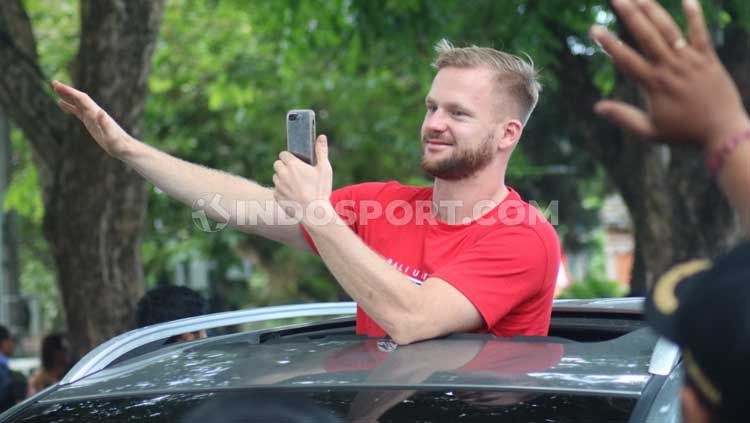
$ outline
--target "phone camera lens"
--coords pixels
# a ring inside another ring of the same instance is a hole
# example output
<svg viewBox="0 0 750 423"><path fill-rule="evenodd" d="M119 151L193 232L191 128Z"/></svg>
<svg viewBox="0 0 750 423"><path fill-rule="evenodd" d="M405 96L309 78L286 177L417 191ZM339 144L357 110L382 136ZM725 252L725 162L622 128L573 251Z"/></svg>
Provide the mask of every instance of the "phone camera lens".
<svg viewBox="0 0 750 423"><path fill-rule="evenodd" d="M294 121L296 120L298 115L296 114L290 114L288 117L288 118L290 121Z"/></svg>

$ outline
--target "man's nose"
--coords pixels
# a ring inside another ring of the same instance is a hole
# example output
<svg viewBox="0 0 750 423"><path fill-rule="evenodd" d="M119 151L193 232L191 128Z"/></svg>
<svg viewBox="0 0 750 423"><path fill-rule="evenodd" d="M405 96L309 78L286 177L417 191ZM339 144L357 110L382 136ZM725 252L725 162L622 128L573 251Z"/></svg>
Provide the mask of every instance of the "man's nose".
<svg viewBox="0 0 750 423"><path fill-rule="evenodd" d="M429 113L425 117L425 121L424 128L429 132L444 132L447 128L447 122L445 114L440 110L436 110L436 111Z"/></svg>

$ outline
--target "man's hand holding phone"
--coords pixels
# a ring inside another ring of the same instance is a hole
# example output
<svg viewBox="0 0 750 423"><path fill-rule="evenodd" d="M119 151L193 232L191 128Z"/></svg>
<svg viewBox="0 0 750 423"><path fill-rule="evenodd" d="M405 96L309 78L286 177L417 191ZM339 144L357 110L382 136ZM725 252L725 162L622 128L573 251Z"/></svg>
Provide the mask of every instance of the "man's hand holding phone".
<svg viewBox="0 0 750 423"><path fill-rule="evenodd" d="M310 213L321 207L326 214L332 210L329 200L332 190L332 168L328 159L328 150L327 139L326 135L319 135L315 141L314 150L317 161L315 166L309 165L288 151L281 152L278 160L273 164L274 172L273 181L275 186L274 195L275 199L289 216L296 217L296 212L302 212L303 222L310 217Z"/></svg>

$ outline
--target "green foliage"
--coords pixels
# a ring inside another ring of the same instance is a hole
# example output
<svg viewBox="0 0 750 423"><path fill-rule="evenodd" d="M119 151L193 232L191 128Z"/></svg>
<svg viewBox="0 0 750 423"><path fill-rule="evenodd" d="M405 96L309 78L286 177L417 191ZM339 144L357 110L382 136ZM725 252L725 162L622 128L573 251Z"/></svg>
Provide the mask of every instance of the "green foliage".
<svg viewBox="0 0 750 423"><path fill-rule="evenodd" d="M188 160L229 171L270 185L271 163L284 147L284 113L291 108L314 108L318 113L318 131L329 135L336 186L370 180L396 179L421 185L430 183L414 165L419 159L418 132L424 110L423 100L435 71L429 66L433 58L432 45L444 36L459 44L474 43L530 53L543 68L565 44L548 34L544 21L564 10L562 22L584 34L590 22L603 11L595 2L582 2L582 7L570 10L561 3L540 8L527 8L524 1L477 1L471 9L453 1L365 2L302 2L292 1L262 2L249 11L244 1L214 2L179 0L169 3L151 78L152 95L147 105L147 141ZM154 194L150 198L149 214L156 223L148 233L143 253L150 284L165 277L168 259L186 251L201 258L218 257L227 264L218 266L213 278L216 283L226 279L221 270L239 265L241 251L252 251L257 260L252 281L234 281L253 287L244 301L261 304L287 299L334 299L342 293L317 258L245 236L230 242L231 230L207 236L189 226L189 212L162 195ZM588 158L568 148L560 136L543 128L559 126L554 112L535 119L508 170L509 182L526 196L543 204L562 199L562 213L572 216L580 198L603 195L603 184L580 185L577 180L595 169ZM576 227L564 220L558 229L574 240L595 221L596 210L577 212ZM562 163L572 169L561 174L548 170ZM553 75L545 75L545 81L554 89ZM591 49L585 35L579 43Z"/></svg>
<svg viewBox="0 0 750 423"><path fill-rule="evenodd" d="M586 279L592 279L601 280L606 279L606 256L605 252L606 236L604 229L599 228L598 230L592 232L588 251L590 255L588 271L587 274Z"/></svg>
<svg viewBox="0 0 750 423"><path fill-rule="evenodd" d="M4 212L13 214L17 223L19 246L20 285L23 294L32 298L38 304L44 330L63 329L64 319L60 297L55 278L54 267L47 243L42 234L42 221L44 210L39 178L34 163L30 146L20 131L14 128L11 132L13 167L10 184L5 193L2 208ZM42 70L50 79L68 79L68 66L74 55L78 45L79 13L78 2L73 0L24 0L24 4L32 22L37 43L37 49Z"/></svg>
<svg viewBox="0 0 750 423"><path fill-rule="evenodd" d="M579 298L577 299L620 297L624 296L627 292L627 288L616 281L608 280L606 276L605 234L603 230L599 230L593 231L589 240L587 250L590 256L588 270L586 277L581 281L576 281L567 288L560 294L559 298Z"/></svg>
<svg viewBox="0 0 750 423"><path fill-rule="evenodd" d="M626 290L622 285L615 281L590 277L588 277L582 281L574 283L563 291L558 298L567 299L581 299L600 298L621 297L625 295Z"/></svg>
<svg viewBox="0 0 750 423"><path fill-rule="evenodd" d="M50 255L46 243L42 238L36 237L31 240L25 239L21 251L20 287L24 295L32 298L38 303L43 332L64 329L64 318L60 295L56 283L55 275L52 270ZM21 224L25 223L22 219Z"/></svg>
<svg viewBox="0 0 750 423"><path fill-rule="evenodd" d="M423 100L435 71L430 67L434 43L445 36L459 45L488 45L519 54L528 53L542 71L545 92L508 169L508 184L543 206L558 200L559 232L567 250L600 249L596 230L601 199L611 188L594 160L578 149L569 122L594 116L568 116L571 99L559 97L559 80L546 69L559 60L562 49L569 49L588 60L603 97L614 92L615 71L586 34L593 21L616 28L617 22L605 2L592 0L476 0L469 4L452 0L323 1L169 0L149 82L151 91L145 110L145 141L185 159L231 172L270 186L273 160L285 146L284 115L290 108L313 108L318 113L318 131L329 135L335 187L368 180L397 179L410 184L427 185L431 182L419 171L419 129L424 111ZM190 210L151 188L147 224L142 253L148 285L171 280L176 265L191 259L214 260L212 295L216 309L240 308L250 305L345 298L319 258L229 230L207 234L193 226ZM25 241L22 251L24 287L39 295L56 292L51 280L51 267L41 233L42 200L28 147L15 135L16 172L3 207L22 215ZM75 0L24 0L35 27L43 71L47 76L66 80L78 45L79 7ZM745 0L705 1L709 22L720 28L749 27L750 3ZM603 259L596 259L587 282L573 285L599 293L612 287L602 278ZM249 262L253 265L252 277L237 271ZM672 12L679 10L679 0L664 1Z"/></svg>
<svg viewBox="0 0 750 423"><path fill-rule="evenodd" d="M13 128L11 135L14 168L11 181L5 193L2 206L4 212L13 212L35 225L40 225L43 215L43 206L36 168L33 166L30 147L19 130Z"/></svg>
<svg viewBox="0 0 750 423"><path fill-rule="evenodd" d="M80 9L77 0L24 0L24 5L33 24L34 34L37 41L37 51L43 73L50 79L58 79L69 80L69 66L75 55L78 47L78 37L80 25Z"/></svg>
<svg viewBox="0 0 750 423"><path fill-rule="evenodd" d="M20 286L24 295L32 298L39 306L41 320L45 330L60 329L63 325L63 317L60 296L56 285L51 258L47 244L41 233L41 228L43 213L43 203L36 170L33 164L31 151L21 132L16 129L11 131L13 172L11 182L5 193L2 211L14 219L19 247Z"/></svg>
<svg viewBox="0 0 750 423"><path fill-rule="evenodd" d="M232 172L271 185L272 163L284 146L284 115L289 108L314 108L318 113L318 131L329 135L336 186L375 179L425 180L413 171L419 155L418 133L428 78L420 79L376 64L363 51L362 36L355 31L347 2L269 2L258 5L249 13L232 2L203 2L184 0L169 3L151 77L152 95L147 104L147 141L185 159ZM272 289L254 289L244 295L244 303L263 304L275 301L335 299L342 295L318 258L261 240L249 238L228 230L206 235L191 226L189 211L156 192L150 199L149 212L156 224L149 230L144 247L144 261L150 284L164 277L167 258L187 249L197 256L223 261L212 276L214 282L246 285L266 281ZM241 251L251 251L256 263L253 281L228 281L225 270L240 265Z"/></svg>

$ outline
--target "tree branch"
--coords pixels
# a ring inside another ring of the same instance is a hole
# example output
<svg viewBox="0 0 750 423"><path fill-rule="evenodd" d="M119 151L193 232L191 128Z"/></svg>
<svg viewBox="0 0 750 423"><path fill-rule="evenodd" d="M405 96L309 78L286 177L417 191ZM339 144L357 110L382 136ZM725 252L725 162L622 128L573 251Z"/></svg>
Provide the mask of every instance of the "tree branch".
<svg viewBox="0 0 750 423"><path fill-rule="evenodd" d="M7 112L11 120L24 132L36 154L47 168L51 167L59 156L59 147L64 129L65 115L57 106L54 100L47 92L47 82L38 64L34 37L28 16L19 0L0 1L0 104Z"/></svg>
<svg viewBox="0 0 750 423"><path fill-rule="evenodd" d="M20 0L5 0L0 6L0 18L3 22L0 27L5 29L20 51L24 53L29 58L32 63L37 63L37 58L36 41L33 32L30 20Z"/></svg>

